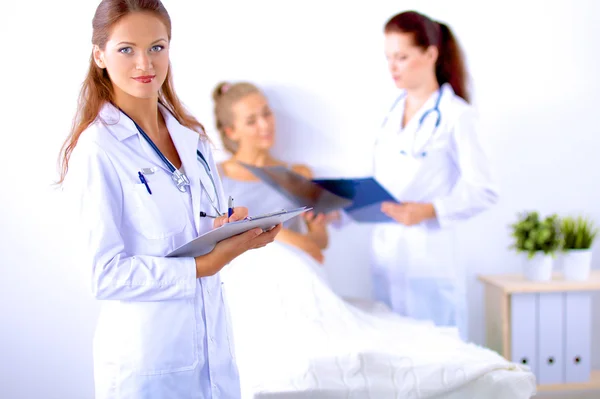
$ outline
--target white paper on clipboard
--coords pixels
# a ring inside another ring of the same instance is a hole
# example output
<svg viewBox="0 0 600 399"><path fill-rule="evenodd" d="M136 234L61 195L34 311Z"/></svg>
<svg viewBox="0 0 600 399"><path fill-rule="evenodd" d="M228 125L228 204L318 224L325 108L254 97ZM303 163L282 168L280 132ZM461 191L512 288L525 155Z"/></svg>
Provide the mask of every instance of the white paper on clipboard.
<svg viewBox="0 0 600 399"><path fill-rule="evenodd" d="M207 254L212 251L218 242L258 227L266 231L286 221L313 209L308 207L303 207L290 210L283 210L255 217L250 217L244 220L228 223L220 227L203 234L191 241L179 247L165 256L167 257L195 257Z"/></svg>

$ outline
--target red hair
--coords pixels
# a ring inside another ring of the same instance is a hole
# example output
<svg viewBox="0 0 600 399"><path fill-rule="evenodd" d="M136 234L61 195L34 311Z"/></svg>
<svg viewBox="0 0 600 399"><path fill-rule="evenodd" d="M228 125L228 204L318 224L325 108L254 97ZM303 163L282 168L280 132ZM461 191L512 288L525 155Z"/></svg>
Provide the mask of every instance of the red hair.
<svg viewBox="0 0 600 399"><path fill-rule="evenodd" d="M413 35L414 44L419 47L426 49L430 46L434 46L438 48L439 55L436 64L436 77L439 84L449 83L452 87L455 93L469 103L470 97L467 88L467 73L461 48L458 43L449 27L443 23L437 22L424 15L414 11L407 11L394 16L385 24L384 33L409 33Z"/></svg>
<svg viewBox="0 0 600 399"><path fill-rule="evenodd" d="M98 67L91 54L88 72L81 89L76 113L71 131L62 147L59 161L60 165L60 177L58 184L63 182L68 171L69 158L76 145L81 134L94 122L103 106L108 102L113 102L113 90L112 83L106 70ZM166 26L169 42L171 38L171 18L160 0L102 0L96 10L92 23L93 30L92 39L93 44L104 50L112 28L122 17L134 12L150 12L159 17ZM159 102L165 106L182 125L198 132L201 136L205 137L204 129L200 122L185 110L174 89L170 65L165 81L159 92Z"/></svg>

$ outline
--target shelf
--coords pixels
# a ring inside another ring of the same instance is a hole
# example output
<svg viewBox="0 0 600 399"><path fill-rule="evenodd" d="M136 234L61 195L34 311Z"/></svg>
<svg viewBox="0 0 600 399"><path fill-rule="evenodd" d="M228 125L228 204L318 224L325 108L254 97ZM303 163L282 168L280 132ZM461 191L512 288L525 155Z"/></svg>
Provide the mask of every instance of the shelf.
<svg viewBox="0 0 600 399"><path fill-rule="evenodd" d="M553 292L576 291L589 291L600 290L600 270L592 270L587 280L583 281L568 281L564 280L562 274L557 272L553 274L552 280L539 282L527 280L522 274L509 274L487 275L479 276L478 279L485 283L499 288L506 293L532 293Z"/></svg>
<svg viewBox="0 0 600 399"><path fill-rule="evenodd" d="M537 392L560 391L599 390L600 388L600 370L593 370L591 373L590 381L583 383L571 383L559 384L537 385Z"/></svg>

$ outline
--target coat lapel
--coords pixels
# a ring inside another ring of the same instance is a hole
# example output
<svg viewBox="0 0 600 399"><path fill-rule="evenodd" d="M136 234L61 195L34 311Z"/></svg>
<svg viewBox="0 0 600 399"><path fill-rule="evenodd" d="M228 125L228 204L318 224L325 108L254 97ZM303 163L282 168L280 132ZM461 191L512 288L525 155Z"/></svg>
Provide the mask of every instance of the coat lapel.
<svg viewBox="0 0 600 399"><path fill-rule="evenodd" d="M440 90L433 93L411 120L410 127L412 143L412 150L415 156L425 151L428 144L434 139L433 137L437 131L436 124L439 114L434 109L439 96L444 94L442 87Z"/></svg>
<svg viewBox="0 0 600 399"><path fill-rule="evenodd" d="M202 189L200 182L202 179L203 169L196 159L196 154L200 137L198 133L180 124L170 112L160 105L167 127L180 158L185 172L190 182L190 188L192 199L192 205L194 220L197 232L199 231L200 223L200 212Z"/></svg>

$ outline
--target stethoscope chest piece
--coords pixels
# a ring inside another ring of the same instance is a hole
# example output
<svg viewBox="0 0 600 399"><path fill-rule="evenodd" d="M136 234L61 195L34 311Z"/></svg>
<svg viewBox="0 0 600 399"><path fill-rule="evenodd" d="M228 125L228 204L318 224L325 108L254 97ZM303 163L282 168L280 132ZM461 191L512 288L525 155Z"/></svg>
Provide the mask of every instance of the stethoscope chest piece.
<svg viewBox="0 0 600 399"><path fill-rule="evenodd" d="M191 185L190 184L189 178L178 170L176 169L171 175L171 177L179 191L183 193L186 192L186 188Z"/></svg>

